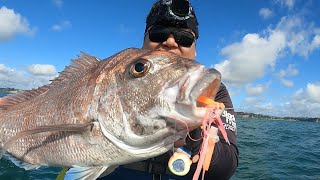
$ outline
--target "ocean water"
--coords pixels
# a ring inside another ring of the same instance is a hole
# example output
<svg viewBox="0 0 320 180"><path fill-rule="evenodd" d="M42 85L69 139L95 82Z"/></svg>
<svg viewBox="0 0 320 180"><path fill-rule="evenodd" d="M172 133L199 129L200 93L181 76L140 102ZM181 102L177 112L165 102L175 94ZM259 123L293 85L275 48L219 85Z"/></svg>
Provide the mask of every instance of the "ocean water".
<svg viewBox="0 0 320 180"><path fill-rule="evenodd" d="M297 179L301 180L314 179L320 180L320 123L312 122L263 120L255 119L256 120L241 119L237 119L238 131L238 147L240 152L239 165L237 170L232 179L234 180L245 179Z"/></svg>
<svg viewBox="0 0 320 180"><path fill-rule="evenodd" d="M239 161L239 165L234 176L230 179L235 180L245 179L266 180L281 180L286 179L309 180L320 180L320 123L313 122L283 121L252 119L237 119L238 133L238 146L240 154ZM61 168L42 167L37 170L26 171L23 169L15 166L12 162L5 158L0 159L0 179L32 180L55 179ZM0 97L4 95L0 93Z"/></svg>
<svg viewBox="0 0 320 180"><path fill-rule="evenodd" d="M0 97L2 97L8 94L9 93L4 92L0 92Z"/></svg>

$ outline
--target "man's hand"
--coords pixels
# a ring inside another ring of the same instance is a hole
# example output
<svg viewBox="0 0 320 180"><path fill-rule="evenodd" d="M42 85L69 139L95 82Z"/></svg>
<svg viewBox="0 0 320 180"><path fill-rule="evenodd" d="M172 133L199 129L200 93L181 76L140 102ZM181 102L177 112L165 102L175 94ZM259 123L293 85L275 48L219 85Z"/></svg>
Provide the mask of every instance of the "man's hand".
<svg viewBox="0 0 320 180"><path fill-rule="evenodd" d="M185 145L186 145L185 139L180 138L180 139L175 142L174 145L175 148L181 147Z"/></svg>

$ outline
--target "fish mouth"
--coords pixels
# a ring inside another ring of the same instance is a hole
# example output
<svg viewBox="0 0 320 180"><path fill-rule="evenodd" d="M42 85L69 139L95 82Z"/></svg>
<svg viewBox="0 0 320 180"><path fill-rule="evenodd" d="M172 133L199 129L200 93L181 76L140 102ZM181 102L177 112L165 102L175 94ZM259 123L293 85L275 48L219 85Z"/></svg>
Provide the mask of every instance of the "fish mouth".
<svg viewBox="0 0 320 180"><path fill-rule="evenodd" d="M221 74L217 70L212 68L210 69L206 69L202 66L199 68L191 74L187 74L178 82L179 88L179 92L177 97L176 100L178 103L191 104L197 102L197 98L200 96L203 96L214 99L219 89L221 81ZM199 107L203 107L203 105L199 104L196 105Z"/></svg>
<svg viewBox="0 0 320 180"><path fill-rule="evenodd" d="M215 68L207 69L203 66L202 66L186 74L173 86L165 89L164 96L168 95L171 100L174 107L173 110L165 115L169 126L173 126L178 132L185 131L185 130L190 131L197 128L201 126L202 120L206 116L207 109L204 104L197 102L198 96L204 96L209 98L214 99L220 87L221 81L221 75ZM176 97L172 96L172 92L176 92Z"/></svg>

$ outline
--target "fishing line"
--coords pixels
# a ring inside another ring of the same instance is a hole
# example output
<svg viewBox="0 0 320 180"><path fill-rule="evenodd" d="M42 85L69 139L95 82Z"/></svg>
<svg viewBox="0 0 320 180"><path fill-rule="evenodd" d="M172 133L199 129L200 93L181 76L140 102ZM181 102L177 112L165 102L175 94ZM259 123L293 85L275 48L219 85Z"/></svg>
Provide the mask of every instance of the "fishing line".
<svg viewBox="0 0 320 180"><path fill-rule="evenodd" d="M175 127L176 125L176 121L178 121L182 123L186 126L187 132L186 136L189 138L194 141L198 141L202 139L202 137L198 138L200 139L195 139L191 137L190 132L190 130L187 123L184 121L177 119L175 121Z"/></svg>

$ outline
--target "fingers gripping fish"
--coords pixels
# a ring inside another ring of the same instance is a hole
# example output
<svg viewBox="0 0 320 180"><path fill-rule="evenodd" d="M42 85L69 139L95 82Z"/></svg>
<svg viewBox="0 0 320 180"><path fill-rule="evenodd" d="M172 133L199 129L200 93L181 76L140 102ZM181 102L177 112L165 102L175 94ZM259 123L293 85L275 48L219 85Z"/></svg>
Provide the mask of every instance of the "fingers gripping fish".
<svg viewBox="0 0 320 180"><path fill-rule="evenodd" d="M160 155L172 148L174 142L180 138L186 136L187 130L191 130L201 125L201 120L206 116L206 107L197 107L196 98L205 92L207 97L215 97L220 85L220 73L213 69L207 69L202 65L192 60L183 58L168 52L143 50L139 49L126 49L104 60L100 60L84 53L62 72L49 84L34 90L30 90L5 97L0 99L0 145L2 152L16 164L26 169L31 169L43 166L71 167L65 178L80 179L96 179L106 170L110 173L119 165L143 160Z"/></svg>

